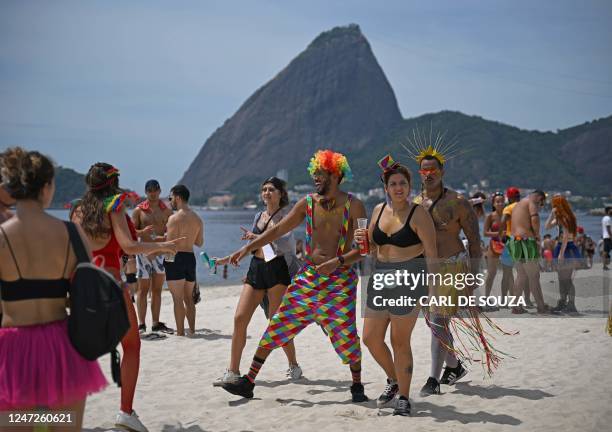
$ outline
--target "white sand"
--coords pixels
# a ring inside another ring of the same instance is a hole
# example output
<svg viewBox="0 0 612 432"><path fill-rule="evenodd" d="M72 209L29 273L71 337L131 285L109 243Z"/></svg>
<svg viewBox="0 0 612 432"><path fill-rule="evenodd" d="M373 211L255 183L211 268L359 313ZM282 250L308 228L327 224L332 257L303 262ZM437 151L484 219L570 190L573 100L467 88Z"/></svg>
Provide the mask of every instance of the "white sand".
<svg viewBox="0 0 612 432"><path fill-rule="evenodd" d="M417 393L428 377L430 361L430 334L423 319L419 319L413 335L414 373L411 395L413 414L411 418L390 416L392 409L378 410L374 401L364 404L350 403L350 376L348 367L341 364L328 341L317 326L310 326L296 338L297 355L306 377L297 382L288 382L285 376L286 360L282 350L274 351L259 374L254 399L246 400L212 387L212 382L223 373L228 364L234 311L240 286L202 289L203 301L197 307L197 336L193 339L171 336L161 341L142 341L140 373L134 406L143 422L152 431L249 431L286 430L296 431L375 430L464 430L469 431L507 430L610 431L612 419L612 338L604 332L605 318L501 318L496 321L506 330L519 330L521 335L499 337L495 346L517 358L506 358L492 379L484 379L480 366L474 366L468 375L455 386L442 386L443 395L421 398ZM114 419L119 407L120 393L118 387L110 386L107 390L88 399L85 417L85 430L102 431L113 430ZM369 397L375 400L383 389L385 376L364 346L363 379ZM263 313L258 308L253 319L242 361L242 372L246 373L259 339L266 325ZM164 291L161 320L174 327L171 296ZM579 310L587 304L601 305L601 299L577 300ZM100 360L104 371L110 377L108 357ZM543 285L554 278L554 274L542 274Z"/></svg>

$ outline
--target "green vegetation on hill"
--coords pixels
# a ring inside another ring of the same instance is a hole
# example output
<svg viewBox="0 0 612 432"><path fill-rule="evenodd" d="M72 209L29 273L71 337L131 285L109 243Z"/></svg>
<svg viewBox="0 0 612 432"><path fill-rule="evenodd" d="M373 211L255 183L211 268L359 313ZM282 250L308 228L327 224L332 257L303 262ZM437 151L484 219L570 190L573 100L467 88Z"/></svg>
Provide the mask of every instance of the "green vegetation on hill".
<svg viewBox="0 0 612 432"><path fill-rule="evenodd" d="M68 168L56 167L55 176L56 189L52 205L52 207L59 208L63 207L72 200L80 197L84 194L86 187L84 177L84 175Z"/></svg>

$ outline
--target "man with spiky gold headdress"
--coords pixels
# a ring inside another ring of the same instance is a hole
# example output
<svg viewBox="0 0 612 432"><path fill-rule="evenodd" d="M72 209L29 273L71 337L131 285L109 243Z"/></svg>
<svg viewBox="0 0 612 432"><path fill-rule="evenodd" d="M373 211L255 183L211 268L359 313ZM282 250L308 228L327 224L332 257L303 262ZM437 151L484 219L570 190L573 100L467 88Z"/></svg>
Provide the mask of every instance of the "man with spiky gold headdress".
<svg viewBox="0 0 612 432"><path fill-rule="evenodd" d="M441 275L474 272L478 272L477 263L481 256L481 252L478 219L468 198L443 186L444 164L451 155L455 141L445 146L444 135L438 134L434 143L417 129L410 141L413 149L406 148L419 165L419 172L422 182L422 192L413 200L425 208L432 216L436 231L436 242ZM432 332L431 348L432 362L430 376L421 391L421 396L440 394L440 384L452 385L468 372L457 357L453 344L453 337L450 331L450 320L457 312L456 300L458 293L454 286L437 286L436 291L438 296L443 295L454 299L454 306L429 307L428 323ZM468 241L468 251L466 251L460 236L462 230ZM439 378L446 363L444 374Z"/></svg>

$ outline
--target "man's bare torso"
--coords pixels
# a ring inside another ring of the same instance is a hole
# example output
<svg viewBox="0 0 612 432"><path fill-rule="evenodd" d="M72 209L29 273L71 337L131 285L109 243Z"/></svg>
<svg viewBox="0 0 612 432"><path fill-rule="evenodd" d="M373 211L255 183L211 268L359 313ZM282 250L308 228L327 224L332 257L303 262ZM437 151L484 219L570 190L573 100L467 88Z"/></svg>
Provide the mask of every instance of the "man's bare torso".
<svg viewBox="0 0 612 432"><path fill-rule="evenodd" d="M512 211L512 221L511 232L513 237L529 238L533 238L537 237L537 233L535 233L531 222L531 216L530 212L533 211L537 216L537 211L532 207L530 210L530 201L528 197L526 197L516 204Z"/></svg>
<svg viewBox="0 0 612 432"><path fill-rule="evenodd" d="M339 195L333 208L329 211L324 209L319 202L321 197L317 195L313 195L313 226L311 258L315 264L320 264L336 256L341 235L344 211L348 194L342 192ZM355 227L353 227L352 216L353 209L356 199L353 197L351 201L351 206L349 212L349 224L345 249L345 253L350 249L353 239L353 234Z"/></svg>
<svg viewBox="0 0 612 432"><path fill-rule="evenodd" d="M460 234L462 227L460 223L459 208L461 201L466 201L464 197L453 190L447 189L436 203L431 212L436 231L436 241L439 258L447 258L455 255L465 250L463 243L460 238ZM429 212L434 201L420 194L414 201L420 203Z"/></svg>
<svg viewBox="0 0 612 432"><path fill-rule="evenodd" d="M170 217L168 221L168 231L173 233L172 238L168 238L168 240L172 240L173 238L186 237L177 243L177 252L193 252L193 248L198 239L203 226L202 221L198 215L192 209L181 209Z"/></svg>
<svg viewBox="0 0 612 432"><path fill-rule="evenodd" d="M161 209L157 203L151 205L150 210L146 212L139 208L135 208L133 215L133 219L136 227L139 231L150 225L153 226L155 235L159 236L163 236L166 230L166 226L169 218L172 214L172 212L169 208ZM156 240L150 237L147 237L140 239L144 242L151 242Z"/></svg>

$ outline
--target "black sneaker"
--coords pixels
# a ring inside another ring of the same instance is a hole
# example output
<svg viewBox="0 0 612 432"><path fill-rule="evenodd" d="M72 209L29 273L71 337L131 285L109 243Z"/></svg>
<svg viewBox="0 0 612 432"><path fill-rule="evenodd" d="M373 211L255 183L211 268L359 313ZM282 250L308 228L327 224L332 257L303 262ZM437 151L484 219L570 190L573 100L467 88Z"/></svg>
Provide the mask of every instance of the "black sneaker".
<svg viewBox="0 0 612 432"><path fill-rule="evenodd" d="M420 393L421 396L424 397L435 394L440 394L440 385L438 381L434 378L433 377L429 377L426 383L421 390Z"/></svg>
<svg viewBox="0 0 612 432"><path fill-rule="evenodd" d="M355 402L365 402L369 400L364 391L364 386L360 383L353 383L350 389L352 396L352 401Z"/></svg>
<svg viewBox="0 0 612 432"><path fill-rule="evenodd" d="M559 300L556 306L557 307L552 308L551 311L552 312L561 312L566 306L566 305L565 301L561 300Z"/></svg>
<svg viewBox="0 0 612 432"><path fill-rule="evenodd" d="M174 334L174 329L172 329L168 327L162 322L158 322L158 323L153 325L152 327L152 331L155 332L161 332L169 334Z"/></svg>
<svg viewBox="0 0 612 432"><path fill-rule="evenodd" d="M572 303L568 303L562 310L561 308L561 312L571 314L578 314L578 312L574 304Z"/></svg>
<svg viewBox="0 0 612 432"><path fill-rule="evenodd" d="M458 365L454 368L446 367L443 375L440 381L440 384L450 385L454 385L457 381L466 375L468 371L463 367L460 361L458 361Z"/></svg>
<svg viewBox="0 0 612 432"><path fill-rule="evenodd" d="M146 325L144 324L142 324L138 326L139 333L141 334L146 333Z"/></svg>
<svg viewBox="0 0 612 432"><path fill-rule="evenodd" d="M392 382L387 378L387 383L383 392L377 400L377 407L379 408L383 407L394 399L399 390L397 382Z"/></svg>
<svg viewBox="0 0 612 432"><path fill-rule="evenodd" d="M393 415L408 416L410 416L411 412L411 406L409 400L403 396L400 396L398 400L397 401L396 406L393 412Z"/></svg>
<svg viewBox="0 0 612 432"><path fill-rule="evenodd" d="M254 394L253 391L255 384L250 381L249 380L246 375L239 378L233 382L224 383L221 387L228 392L235 395L241 396L245 398L253 398Z"/></svg>

